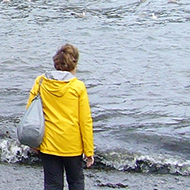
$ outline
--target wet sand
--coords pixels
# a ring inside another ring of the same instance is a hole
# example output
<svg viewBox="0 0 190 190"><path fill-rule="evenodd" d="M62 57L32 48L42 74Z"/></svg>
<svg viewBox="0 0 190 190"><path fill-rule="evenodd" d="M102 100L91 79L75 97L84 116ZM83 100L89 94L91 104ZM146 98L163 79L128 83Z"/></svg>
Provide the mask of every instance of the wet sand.
<svg viewBox="0 0 190 190"><path fill-rule="evenodd" d="M190 177L188 176L167 175L155 174L147 174L137 173L121 172L113 170L105 171L106 170L89 169L85 169L85 178L86 190L104 190L119 189L142 190L190 190ZM38 166L25 165L11 164L0 164L0 190L43 190L43 171L42 167ZM69 190L66 186L64 190Z"/></svg>

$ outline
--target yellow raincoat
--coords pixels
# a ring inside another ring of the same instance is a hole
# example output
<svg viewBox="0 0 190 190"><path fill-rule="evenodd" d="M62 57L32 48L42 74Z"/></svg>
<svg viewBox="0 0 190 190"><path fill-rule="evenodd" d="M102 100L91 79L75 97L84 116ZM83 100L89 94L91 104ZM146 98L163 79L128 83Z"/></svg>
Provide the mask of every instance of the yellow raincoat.
<svg viewBox="0 0 190 190"><path fill-rule="evenodd" d="M42 100L45 119L45 132L42 144L40 145L39 150L43 153L55 155L60 156L78 156L84 153L87 156L91 156L94 154L93 139L93 131L91 114L88 97L87 91L85 86L83 82L79 80L69 72L65 71L53 71L37 77L33 86L30 92L29 101L28 99L27 107L29 106L32 100L37 93L40 79L43 78L42 83L40 87L40 92Z"/></svg>

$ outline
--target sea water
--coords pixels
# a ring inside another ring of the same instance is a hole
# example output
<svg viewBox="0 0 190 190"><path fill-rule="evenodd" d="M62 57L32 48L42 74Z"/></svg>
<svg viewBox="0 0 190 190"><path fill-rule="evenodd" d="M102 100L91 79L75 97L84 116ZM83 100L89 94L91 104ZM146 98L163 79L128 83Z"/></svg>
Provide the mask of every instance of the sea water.
<svg viewBox="0 0 190 190"><path fill-rule="evenodd" d="M94 125L94 132L96 163L97 167L103 166L114 169L124 171L168 173L186 175L190 175L190 153L189 149L190 129L190 66L189 61L190 45L190 4L189 0L170 1L166 0L159 0L155 1L149 0L93 0L87 1L71 0L63 1L57 0L53 1L47 0L2 0L0 4L0 106L0 156L1 162L15 163L20 162L32 162L37 160L31 154L29 148L19 144L16 137L16 129L15 120L20 117L24 112L29 92L36 77L48 70L54 70L52 57L63 44L70 43L76 46L80 52L80 58L77 73L77 77L85 82L88 91Z"/></svg>

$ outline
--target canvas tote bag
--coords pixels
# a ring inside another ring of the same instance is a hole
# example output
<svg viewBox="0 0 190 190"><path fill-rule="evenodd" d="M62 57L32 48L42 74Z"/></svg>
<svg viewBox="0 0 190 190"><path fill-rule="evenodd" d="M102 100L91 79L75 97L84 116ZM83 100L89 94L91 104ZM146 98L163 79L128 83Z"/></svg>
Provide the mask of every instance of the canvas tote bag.
<svg viewBox="0 0 190 190"><path fill-rule="evenodd" d="M21 144L27 145L31 147L35 148L39 147L42 142L44 134L44 121L45 121L43 112L42 101L40 95L40 87L42 82L42 78L40 81L40 82L37 95L32 101L29 107L25 112L19 123L17 128L17 132L18 140L19 140Z"/></svg>

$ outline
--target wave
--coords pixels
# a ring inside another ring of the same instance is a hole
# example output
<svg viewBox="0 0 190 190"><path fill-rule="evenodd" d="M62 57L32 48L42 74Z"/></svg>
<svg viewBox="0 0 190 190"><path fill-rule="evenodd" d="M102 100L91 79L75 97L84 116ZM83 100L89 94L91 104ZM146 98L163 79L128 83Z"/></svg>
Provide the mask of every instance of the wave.
<svg viewBox="0 0 190 190"><path fill-rule="evenodd" d="M0 141L0 162L15 163L34 163L39 161L39 158L32 152L28 146L22 145L17 141L12 139L5 139L5 138Z"/></svg>
<svg viewBox="0 0 190 190"><path fill-rule="evenodd" d="M96 150L95 155L95 163L93 167L97 169L101 169L103 168L109 170L113 170L113 169L121 171L136 172L148 173L171 174L181 175L185 176L190 175L190 160L185 160L178 157L173 157L170 155L162 155L160 154L148 155L137 153L123 152L123 150L118 150L116 151L112 150L104 152L100 152L99 150ZM31 151L29 147L21 144L17 141L13 139L3 138L0 142L0 162L14 163L35 164L40 163L40 159L37 154Z"/></svg>
<svg viewBox="0 0 190 190"><path fill-rule="evenodd" d="M131 153L127 152L123 153L119 153L114 151L109 151L111 152L103 153L97 153L97 157L96 161L100 164L100 163L109 168L110 168L122 171L134 172L151 173L166 174L170 174L183 175L185 176L190 174L190 160L184 160L178 157L173 157L170 155L160 155L162 154L156 155L158 154L150 155L144 155L137 153Z"/></svg>
<svg viewBox="0 0 190 190"><path fill-rule="evenodd" d="M7 15L12 19L17 19L24 18L29 19L29 22L31 22L30 14L33 10L34 21L38 24L40 24L54 21L55 20L72 19L73 15L85 12L87 13L87 19L97 18L102 19L110 24L117 25L130 26L128 27L141 25L142 28L143 24L145 27L149 26L153 26L156 24L161 24L185 22L189 22L189 11L188 9L189 3L171 3L165 2L144 0L140 1L123 3L123 1L115 3L115 2L110 3L106 2L94 1L76 3L68 2L61 2L62 6L60 6L59 1L51 2L53 1L46 1L46 3L39 1L25 0L21 2L19 1L3 0L4 4L15 7L16 12L12 13L14 12L3 13ZM44 14L44 10L48 10L48 14ZM153 19L152 14L154 14L156 19ZM34 12L34 10L38 10Z"/></svg>

